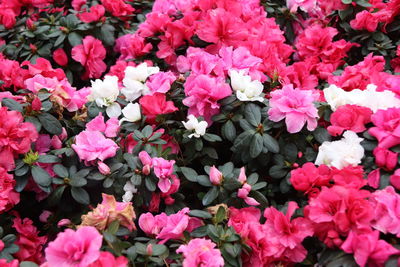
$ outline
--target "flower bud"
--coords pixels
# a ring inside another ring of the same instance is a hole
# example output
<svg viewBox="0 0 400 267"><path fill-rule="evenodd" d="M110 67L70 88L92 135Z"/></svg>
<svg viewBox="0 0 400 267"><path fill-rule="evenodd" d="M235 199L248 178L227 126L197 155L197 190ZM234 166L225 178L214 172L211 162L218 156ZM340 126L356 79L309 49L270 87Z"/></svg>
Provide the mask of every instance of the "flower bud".
<svg viewBox="0 0 400 267"><path fill-rule="evenodd" d="M213 165L210 169L210 180L213 185L220 185L222 183L223 177L222 173Z"/></svg>

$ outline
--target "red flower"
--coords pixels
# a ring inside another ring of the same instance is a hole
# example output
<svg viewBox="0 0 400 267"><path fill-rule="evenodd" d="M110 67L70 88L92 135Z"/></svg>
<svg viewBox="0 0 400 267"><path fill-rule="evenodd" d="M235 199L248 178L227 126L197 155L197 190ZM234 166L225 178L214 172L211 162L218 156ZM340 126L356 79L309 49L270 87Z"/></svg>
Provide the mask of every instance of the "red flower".
<svg viewBox="0 0 400 267"><path fill-rule="evenodd" d="M355 105L343 105L338 108L331 116L330 120L332 125L327 128L328 132L333 136L337 136L342 134L342 132L346 130L350 130L357 133L362 132L366 130L365 125L371 121L372 111L368 108Z"/></svg>
<svg viewBox="0 0 400 267"><path fill-rule="evenodd" d="M98 21L103 17L105 12L105 8L101 5L95 5L90 8L90 11L79 14L78 15L79 18L82 22L89 23L93 22Z"/></svg>
<svg viewBox="0 0 400 267"><path fill-rule="evenodd" d="M102 3L106 10L110 12L113 16L121 18L124 17L131 15L132 15L135 10L132 6L126 3L122 0L102 0Z"/></svg>
<svg viewBox="0 0 400 267"><path fill-rule="evenodd" d="M8 173L7 172L4 168L0 167L0 213L4 213L3 212L8 210L18 203L19 203L20 199L19 195L20 194L15 191L14 192L15 181L12 175Z"/></svg>
<svg viewBox="0 0 400 267"><path fill-rule="evenodd" d="M28 218L24 218L23 221L18 215L13 222L13 227L18 231L18 237L15 243L20 248L18 252L13 255L20 261L32 261L39 264L43 262L43 258L42 249L48 238L44 236L39 236L39 232L35 226L34 226L32 221Z"/></svg>
<svg viewBox="0 0 400 267"><path fill-rule="evenodd" d="M103 60L106 56L106 50L100 40L96 39L92 36L88 36L83 39L83 44L75 46L72 50L72 58L81 63L85 67L86 71L83 77L84 79L91 78L99 78L104 71L105 71L107 67Z"/></svg>
<svg viewBox="0 0 400 267"><path fill-rule="evenodd" d="M143 114L146 116L146 121L149 123L155 123L157 115L170 113L174 112L178 110L174 105L175 104L171 101L166 101L166 97L165 94L160 93L156 93L153 95L147 95L142 97L139 101L140 105L141 105Z"/></svg>
<svg viewBox="0 0 400 267"><path fill-rule="evenodd" d="M53 53L53 58L55 62L61 66L66 66L68 63L68 58L65 52L62 48L57 48Z"/></svg>

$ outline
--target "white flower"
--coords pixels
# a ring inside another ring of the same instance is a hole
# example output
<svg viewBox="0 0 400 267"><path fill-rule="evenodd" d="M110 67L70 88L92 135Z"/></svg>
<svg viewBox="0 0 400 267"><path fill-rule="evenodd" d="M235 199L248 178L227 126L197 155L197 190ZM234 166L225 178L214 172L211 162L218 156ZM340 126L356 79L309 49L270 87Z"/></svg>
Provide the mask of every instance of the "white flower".
<svg viewBox="0 0 400 267"><path fill-rule="evenodd" d="M133 101L140 97L140 96L149 94L150 92L149 88L145 84L146 79L151 75L159 72L159 67L147 67L147 63L143 63L135 67L129 65L125 70L125 75L123 81L124 88L120 91L125 95L127 101Z"/></svg>
<svg viewBox="0 0 400 267"><path fill-rule="evenodd" d="M120 105L116 102L112 103L114 104L109 105L106 109L106 114L111 118L116 117L114 118L118 118L121 114L121 109Z"/></svg>
<svg viewBox="0 0 400 267"><path fill-rule="evenodd" d="M129 79L139 81L144 83L148 77L159 72L161 70L157 67L148 67L146 62L145 64L145 62L135 67L131 66L128 66L125 70L125 79Z"/></svg>
<svg viewBox="0 0 400 267"><path fill-rule="evenodd" d="M324 95L327 102L330 106L334 112L338 107L343 105L350 104L357 105L369 108L375 113L378 109L387 109L393 107L400 107L400 101L393 92L388 90L382 91L376 91L376 86L372 84L367 86L366 90L355 89L349 92L345 91L342 89L334 85L330 85L328 88L324 89Z"/></svg>
<svg viewBox="0 0 400 267"><path fill-rule="evenodd" d="M88 98L91 101L95 101L96 103L99 107L108 106L112 105L116 100L119 94L118 80L118 76L105 76L104 80L96 79L95 81L91 81L92 86L91 87L91 93Z"/></svg>
<svg viewBox="0 0 400 267"><path fill-rule="evenodd" d="M319 147L319 151L316 159L315 164L318 165L324 164L328 166L332 166L341 169L349 165L355 166L359 164L364 155L364 149L360 143L364 139L358 137L357 134L351 131L346 131L343 135L344 138L340 140L331 142L325 142Z"/></svg>
<svg viewBox="0 0 400 267"><path fill-rule="evenodd" d="M263 102L264 98L262 97L263 85L260 81L256 80L252 81L250 75L244 75L244 70L240 70L239 72L235 70L230 70L229 73L231 80L231 84L232 88L236 93L237 98L241 101L258 101Z"/></svg>
<svg viewBox="0 0 400 267"><path fill-rule="evenodd" d="M130 202L132 200L133 196L133 194L137 193L137 188L129 181L124 185L123 189L125 192L126 193L122 196L123 202Z"/></svg>
<svg viewBox="0 0 400 267"><path fill-rule="evenodd" d="M124 121L135 122L140 120L141 119L141 115L140 106L138 103L129 103L122 111L124 118L120 120L120 124Z"/></svg>
<svg viewBox="0 0 400 267"><path fill-rule="evenodd" d="M204 135L206 131L208 124L206 121L203 121L199 122L197 118L193 115L189 115L188 117L188 121L186 122L182 121L183 124L186 129L190 131L194 131L194 133L189 135L188 137L191 138L194 136L194 137L199 138L199 137Z"/></svg>

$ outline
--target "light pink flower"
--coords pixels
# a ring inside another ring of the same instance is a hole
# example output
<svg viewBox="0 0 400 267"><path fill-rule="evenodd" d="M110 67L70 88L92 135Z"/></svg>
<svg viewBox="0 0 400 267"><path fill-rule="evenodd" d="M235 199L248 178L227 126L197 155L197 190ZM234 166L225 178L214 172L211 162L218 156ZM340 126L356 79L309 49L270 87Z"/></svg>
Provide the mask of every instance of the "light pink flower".
<svg viewBox="0 0 400 267"><path fill-rule="evenodd" d="M187 97L183 100L183 104L189 107L189 113L197 117L203 116L209 125L212 123L211 118L214 115L219 113L220 106L218 101L230 95L231 95L232 91L229 85L225 83L225 81L222 77L218 78L213 77L206 75L192 75L187 78L185 85L185 94Z"/></svg>
<svg viewBox="0 0 400 267"><path fill-rule="evenodd" d="M141 161L143 165L143 166L142 170L143 174L148 175L150 174L151 169L153 165L152 159L149 154L145 151L141 151L138 155L138 156Z"/></svg>
<svg viewBox="0 0 400 267"><path fill-rule="evenodd" d="M286 3L287 3L287 7L289 8L291 12L296 12L298 7L299 8L305 12L309 12L314 10L317 9L317 1L315 0L287 0Z"/></svg>
<svg viewBox="0 0 400 267"><path fill-rule="evenodd" d="M296 133L300 131L307 122L307 129L311 131L317 127L318 112L312 101L318 101L318 96L310 90L293 89L293 85L285 85L282 89L271 92L270 109L268 112L270 120L277 122L285 119L287 129L289 133Z"/></svg>
<svg viewBox="0 0 400 267"><path fill-rule="evenodd" d="M85 267L96 261L100 256L100 250L102 243L102 237L98 231L93 227L86 226L80 228L76 231L67 228L64 232L58 234L57 238L49 244L45 251L46 259L49 265L50 266L71 267L69 266Z"/></svg>
<svg viewBox="0 0 400 267"><path fill-rule="evenodd" d="M147 235L151 235L155 236L159 234L161 230L167 223L168 217L165 213L160 213L162 214L154 216L150 213L143 213L139 218L139 226Z"/></svg>
<svg viewBox="0 0 400 267"><path fill-rule="evenodd" d="M257 206L261 204L258 202L253 198L248 196L252 188L250 184L247 183L247 178L245 173L245 169L243 166L240 171L240 174L238 178L239 182L242 183L242 189L241 187L238 191L238 197L243 199L245 202L247 204L251 206Z"/></svg>
<svg viewBox="0 0 400 267"><path fill-rule="evenodd" d="M396 235L400 238L400 195L396 193L393 187L389 186L384 189L375 191L371 196L369 200L373 208L374 217L371 223L372 227L384 233L390 233Z"/></svg>
<svg viewBox="0 0 400 267"><path fill-rule="evenodd" d="M156 92L161 93L166 93L170 90L172 83L176 80L176 76L170 71L166 72L159 72L155 74L150 76L146 83L146 84L151 91L151 92L156 93Z"/></svg>
<svg viewBox="0 0 400 267"><path fill-rule="evenodd" d="M75 139L75 144L72 145L72 147L78 155L80 159L86 162L92 161L98 159L102 161L108 158L115 156L117 149L118 151L118 146L113 140L106 138L98 131L83 131L77 135Z"/></svg>
<svg viewBox="0 0 400 267"><path fill-rule="evenodd" d="M161 191L165 193L166 192L170 189L172 182L171 184L171 179L170 179L173 172L173 169L175 162L174 160L166 160L162 158L153 158L152 161L153 166L155 175L159 178L158 186Z"/></svg>
<svg viewBox="0 0 400 267"><path fill-rule="evenodd" d="M183 267L191 267L195 266L210 267L217 267L224 266L224 260L219 249L216 249L216 244L211 241L204 238L195 238L190 241L187 245L182 245L177 249L177 253L183 253L184 259L183 263Z"/></svg>
<svg viewBox="0 0 400 267"><path fill-rule="evenodd" d="M376 127L369 128L369 134L377 138L379 142L378 146L382 148L390 148L399 144L400 144L400 108L390 108L386 110L379 110L370 117L372 121Z"/></svg>
<svg viewBox="0 0 400 267"><path fill-rule="evenodd" d="M358 234L352 231L351 231L348 236L345 242L342 244L341 249L348 253L353 253L355 260L360 267L369 266L384 266L384 264L390 256L399 252L399 251L385 241L379 239L379 231L373 231L363 234Z"/></svg>
<svg viewBox="0 0 400 267"><path fill-rule="evenodd" d="M190 218L187 214L189 213L189 208L184 208L177 213L168 216L165 225L157 236L157 239L161 239L162 244L166 242L170 239L181 239L183 236L183 232L188 228L190 220Z"/></svg>
<svg viewBox="0 0 400 267"><path fill-rule="evenodd" d="M100 114L97 116L88 123L86 125L86 130L91 131L99 131L105 134L106 137L116 137L118 132L120 128L118 119L117 118L113 118L109 119L105 124L104 119L102 113L98 113Z"/></svg>

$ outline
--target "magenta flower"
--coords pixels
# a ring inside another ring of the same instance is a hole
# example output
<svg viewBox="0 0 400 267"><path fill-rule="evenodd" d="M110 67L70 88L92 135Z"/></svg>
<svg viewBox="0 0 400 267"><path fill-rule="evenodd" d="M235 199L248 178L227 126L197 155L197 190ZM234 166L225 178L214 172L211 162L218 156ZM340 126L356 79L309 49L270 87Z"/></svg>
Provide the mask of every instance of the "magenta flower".
<svg viewBox="0 0 400 267"><path fill-rule="evenodd" d="M204 267L217 267L224 266L224 260L219 249L216 249L216 244L211 241L204 238L195 238L190 241L187 245L182 245L178 248L177 253L183 253L184 259L183 263L183 267L201 266Z"/></svg>
<svg viewBox="0 0 400 267"><path fill-rule="evenodd" d="M47 261L49 266L70 267L70 266L81 267L85 267L94 262L100 257L100 248L102 244L102 237L95 227L85 226L75 231L67 229L63 232L58 234L57 238L49 244L45 251Z"/></svg>
<svg viewBox="0 0 400 267"><path fill-rule="evenodd" d="M310 90L306 90L294 89L292 84L283 86L282 90L277 90L271 93L270 106L271 107L268 113L271 121L277 122L284 119L289 133L296 133L300 131L307 122L307 129L311 131L317 127L318 112L312 101L318 101L318 96Z"/></svg>

